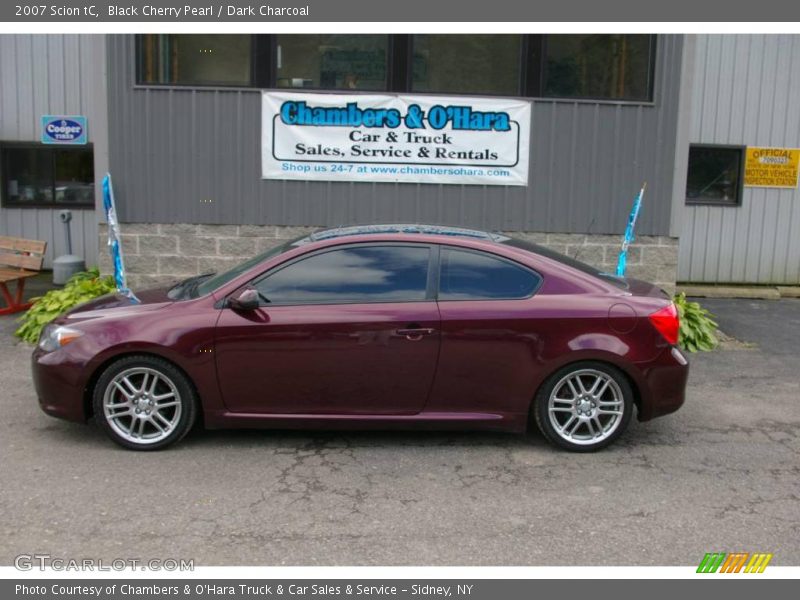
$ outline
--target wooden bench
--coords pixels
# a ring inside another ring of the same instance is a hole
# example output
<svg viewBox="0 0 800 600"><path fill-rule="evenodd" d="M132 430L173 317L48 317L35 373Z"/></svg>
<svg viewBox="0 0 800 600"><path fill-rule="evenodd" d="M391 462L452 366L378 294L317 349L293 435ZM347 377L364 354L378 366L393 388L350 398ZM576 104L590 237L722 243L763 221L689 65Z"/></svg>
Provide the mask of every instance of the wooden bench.
<svg viewBox="0 0 800 600"><path fill-rule="evenodd" d="M10 314L26 310L32 304L22 302L26 278L37 275L42 267L47 242L4 236L0 236L0 293L7 306L0 306L0 315ZM7 283L16 281L16 290L13 297L7 287Z"/></svg>

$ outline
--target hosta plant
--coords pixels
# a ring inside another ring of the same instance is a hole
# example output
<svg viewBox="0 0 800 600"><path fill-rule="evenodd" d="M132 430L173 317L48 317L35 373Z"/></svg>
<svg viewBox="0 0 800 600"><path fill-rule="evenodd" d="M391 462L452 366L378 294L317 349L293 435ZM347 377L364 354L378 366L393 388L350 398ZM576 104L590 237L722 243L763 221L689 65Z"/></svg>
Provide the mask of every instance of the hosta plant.
<svg viewBox="0 0 800 600"><path fill-rule="evenodd" d="M102 295L112 292L116 289L112 276L101 277L96 267L83 272L76 273L66 283L63 288L52 290L40 297L32 299L33 305L20 319L22 325L16 330L15 335L30 343L36 343L43 327L48 323L72 307Z"/></svg>
<svg viewBox="0 0 800 600"><path fill-rule="evenodd" d="M699 303L686 300L685 293L680 293L673 298L678 311L680 321L679 344L682 348L690 352L705 351L711 351L719 344L716 335L718 324L713 320L714 316L707 310L701 307Z"/></svg>

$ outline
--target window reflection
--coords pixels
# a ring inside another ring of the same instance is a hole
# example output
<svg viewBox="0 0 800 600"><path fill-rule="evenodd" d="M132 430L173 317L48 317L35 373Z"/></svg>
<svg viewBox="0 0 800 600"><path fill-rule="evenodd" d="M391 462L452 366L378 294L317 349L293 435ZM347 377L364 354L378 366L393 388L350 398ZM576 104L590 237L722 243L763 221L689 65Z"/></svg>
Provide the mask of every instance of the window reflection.
<svg viewBox="0 0 800 600"><path fill-rule="evenodd" d="M515 95L519 93L521 35L413 35L412 91L427 92L493 94Z"/></svg>
<svg viewBox="0 0 800 600"><path fill-rule="evenodd" d="M335 35L277 35L277 87L312 88L351 90L387 90L386 74L388 35Z"/></svg>
<svg viewBox="0 0 800 600"><path fill-rule="evenodd" d="M256 288L272 303L315 303L374 302L424 300L426 295L429 249L425 247L392 246L372 247L351 247L318 254L290 265L256 283Z"/></svg>
<svg viewBox="0 0 800 600"><path fill-rule="evenodd" d="M528 297L534 292L540 279L531 272L510 262L482 253L448 249L442 251L439 299L446 300L512 299Z"/></svg>
<svg viewBox="0 0 800 600"><path fill-rule="evenodd" d="M0 169L3 179L2 199L4 205L23 206L37 206L53 204L61 204L77 206L92 206L94 202L94 178L93 153L92 149L13 145L0 149Z"/></svg>
<svg viewBox="0 0 800 600"><path fill-rule="evenodd" d="M548 35L545 39L545 51L543 96L554 97L594 98L628 100L649 100L651 91L652 36L639 34L589 34L571 35ZM534 56L531 60L540 60Z"/></svg>
<svg viewBox="0 0 800 600"><path fill-rule="evenodd" d="M251 85L251 75L252 35L192 34L145 34L140 37L139 62L139 79L141 83L195 85Z"/></svg>

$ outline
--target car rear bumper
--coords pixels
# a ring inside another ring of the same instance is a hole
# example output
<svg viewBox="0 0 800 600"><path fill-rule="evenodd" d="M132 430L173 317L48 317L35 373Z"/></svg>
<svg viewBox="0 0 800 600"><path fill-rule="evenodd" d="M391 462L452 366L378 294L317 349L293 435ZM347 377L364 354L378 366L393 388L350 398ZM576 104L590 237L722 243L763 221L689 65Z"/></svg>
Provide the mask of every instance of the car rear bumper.
<svg viewBox="0 0 800 600"><path fill-rule="evenodd" d="M47 353L37 348L32 354L32 377L39 404L42 410L48 415L76 422L86 422L87 416L84 404L85 372L85 364L76 361L63 350Z"/></svg>
<svg viewBox="0 0 800 600"><path fill-rule="evenodd" d="M689 365L688 361L681 351L673 346L663 350L655 360L639 366L642 370L643 380L640 390L641 400L638 413L638 420L644 421L675 412L684 404L689 370Z"/></svg>

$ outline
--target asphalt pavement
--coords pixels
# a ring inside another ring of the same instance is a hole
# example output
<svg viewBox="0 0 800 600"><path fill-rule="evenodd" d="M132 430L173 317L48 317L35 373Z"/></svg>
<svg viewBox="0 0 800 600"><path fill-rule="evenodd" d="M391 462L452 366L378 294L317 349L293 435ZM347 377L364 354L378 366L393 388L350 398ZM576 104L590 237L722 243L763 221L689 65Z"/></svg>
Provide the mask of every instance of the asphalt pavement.
<svg viewBox="0 0 800 600"><path fill-rule="evenodd" d="M0 564L11 564L18 554L45 553L62 558L183 558L207 565L697 565L707 551L774 552L773 565L800 565L800 389L795 339L800 335L800 300L760 301L707 300L703 303L716 313L723 329L738 340L717 351L692 357L688 401L679 413L646 423L632 422L627 434L614 446L593 455L568 454L551 448L537 432L526 436L470 433L362 433L239 431L194 432L176 448L154 454L125 451L109 442L96 426L72 424L48 417L39 410L29 375L30 347L12 340L13 317L0 317Z"/></svg>

